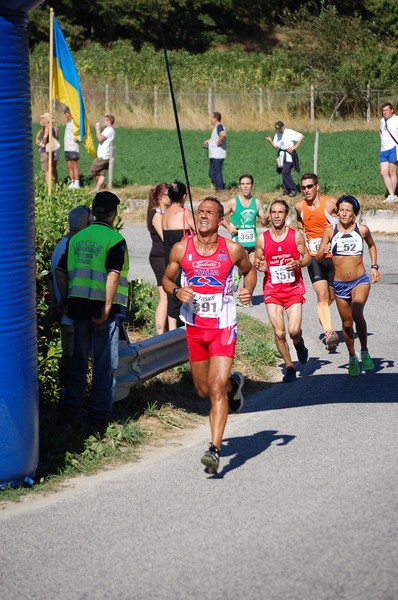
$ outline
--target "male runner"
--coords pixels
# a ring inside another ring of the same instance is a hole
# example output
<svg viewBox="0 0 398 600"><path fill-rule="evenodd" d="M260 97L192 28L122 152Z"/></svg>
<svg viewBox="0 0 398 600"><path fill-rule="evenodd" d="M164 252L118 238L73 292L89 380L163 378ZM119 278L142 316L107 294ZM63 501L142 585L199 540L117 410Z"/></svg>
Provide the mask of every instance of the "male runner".
<svg viewBox="0 0 398 600"><path fill-rule="evenodd" d="M284 313L286 312L288 327L288 332L296 350L299 362L303 364L308 361L308 351L304 343L301 327L302 315L302 305L305 301L304 296L306 291L300 268L309 265L312 259L306 247L302 234L294 229L286 226L286 220L289 210L288 204L283 200L275 200L270 206L271 229L258 236L256 241L255 266L260 271L264 271L263 295L269 319L274 331L275 343L286 365L286 372L283 378L283 382L293 382L296 378L296 369L292 361L286 336Z"/></svg>
<svg viewBox="0 0 398 600"><path fill-rule="evenodd" d="M307 246L312 257L316 256L325 227L330 224L336 224L338 220L336 214L336 206L337 198L320 193L320 187L316 173L305 173L301 179L301 188L304 194L304 199L295 204L298 228L305 236ZM308 269L313 288L317 295L317 309L319 320L324 330L326 349L330 351L335 351L339 341L338 334L333 330L330 306L334 300L333 282L334 274L334 269L330 253L326 253L324 259L319 262L313 260Z"/></svg>
<svg viewBox="0 0 398 600"><path fill-rule="evenodd" d="M223 206L217 198L207 197L199 204L196 221L198 233L175 244L171 252L168 265L162 283L166 293L173 295L183 302L180 317L186 324L186 334L192 377L198 395L203 398L210 396L210 413L211 445L201 458L201 462L206 466L206 472L213 474L217 472L222 440L228 414L228 406L234 411L239 411L243 405L243 396L241 391L244 381L243 375L236 373L230 374L235 350L237 331L235 301L233 297L231 271L236 264L244 276L244 286L238 290L240 300L245 303L249 302L256 283L256 272L241 244L218 235L218 229L223 218ZM181 287L176 287L175 280L182 268Z"/></svg>
<svg viewBox="0 0 398 600"><path fill-rule="evenodd" d="M253 176L249 174L244 174L239 179L240 193L229 200L224 204L224 219L222 223L231 235L233 240L239 242L245 249L248 254L250 261L254 264L254 255L256 238L257 236L256 223L257 217L264 226L269 222L269 217L265 212L260 200L255 197L252 193L254 182ZM233 272L233 282L237 289L239 285L241 275L236 267ZM237 305L249 307L253 305L250 303L246 305L239 303ZM229 223L225 218L229 215Z"/></svg>

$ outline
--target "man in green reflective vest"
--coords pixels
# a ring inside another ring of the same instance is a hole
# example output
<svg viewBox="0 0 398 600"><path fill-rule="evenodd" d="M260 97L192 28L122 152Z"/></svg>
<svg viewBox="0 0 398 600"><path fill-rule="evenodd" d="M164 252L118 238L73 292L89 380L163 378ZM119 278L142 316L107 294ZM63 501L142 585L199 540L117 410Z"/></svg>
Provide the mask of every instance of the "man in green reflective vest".
<svg viewBox="0 0 398 600"><path fill-rule="evenodd" d="M120 201L116 195L108 191L98 192L93 201L92 210L95 220L91 225L73 236L70 240L66 250L59 263L56 273L57 281L62 294L64 311L74 322L74 350L71 362L66 392L60 403L62 415L66 422L76 424L85 416L85 395L89 355L92 357L92 396L89 408L90 420L94 426L104 426L110 421L115 383L114 372L118 366L119 326L125 315L128 295L127 275L129 266L127 245L122 235L113 228L117 213L117 207Z"/></svg>

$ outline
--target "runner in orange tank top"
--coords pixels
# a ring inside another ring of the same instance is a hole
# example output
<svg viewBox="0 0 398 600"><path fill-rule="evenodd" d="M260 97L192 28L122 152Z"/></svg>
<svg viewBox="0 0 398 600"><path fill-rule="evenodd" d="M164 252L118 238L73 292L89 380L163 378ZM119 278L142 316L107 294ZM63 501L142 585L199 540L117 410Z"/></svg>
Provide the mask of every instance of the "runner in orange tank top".
<svg viewBox="0 0 398 600"><path fill-rule="evenodd" d="M305 198L295 204L298 230L305 235L306 243L311 256L315 257L319 248L325 226L337 223L336 208L337 198L320 193L320 187L316 173L305 173L301 179L301 188ZM307 269L314 289L317 295L317 309L319 320L324 330L326 348L330 351L335 351L339 341L339 335L333 330L330 306L334 300L333 282L334 270L331 254L327 253L321 262L313 260Z"/></svg>

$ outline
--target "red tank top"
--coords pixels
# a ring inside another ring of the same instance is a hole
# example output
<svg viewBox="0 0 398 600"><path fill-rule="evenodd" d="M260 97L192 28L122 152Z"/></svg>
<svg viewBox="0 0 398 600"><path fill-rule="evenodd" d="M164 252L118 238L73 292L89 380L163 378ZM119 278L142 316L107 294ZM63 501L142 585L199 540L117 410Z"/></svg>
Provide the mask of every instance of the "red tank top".
<svg viewBox="0 0 398 600"><path fill-rule="evenodd" d="M209 329L216 329L229 327L236 324L236 306L233 294L231 273L234 265L230 257L225 238L219 235L217 247L213 254L206 256L199 254L195 247L193 236L188 238L185 252L181 262L182 271L181 286L192 284L194 292L190 304L183 303L180 315L181 319L188 324Z"/></svg>
<svg viewBox="0 0 398 600"><path fill-rule="evenodd" d="M263 289L264 297L267 295L276 296L282 300L287 299L293 295L301 295L306 292L305 285L302 276L301 268L297 267L292 271L286 271L285 265L288 259L293 258L296 260L300 260L300 254L297 249L297 245L295 239L296 230L288 227L285 239L281 241L276 241L272 239L269 229L263 233L264 243L264 248L263 253L267 266L264 276Z"/></svg>

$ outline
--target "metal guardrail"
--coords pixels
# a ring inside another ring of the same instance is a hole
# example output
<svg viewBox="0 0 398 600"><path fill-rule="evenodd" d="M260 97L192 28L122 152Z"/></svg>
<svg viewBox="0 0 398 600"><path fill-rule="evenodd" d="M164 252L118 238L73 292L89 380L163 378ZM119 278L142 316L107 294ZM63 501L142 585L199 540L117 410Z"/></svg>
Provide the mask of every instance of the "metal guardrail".
<svg viewBox="0 0 398 600"><path fill-rule="evenodd" d="M127 333L124 340L119 341L119 367L115 373L116 383L114 402L119 401L128 396L132 387L166 370L188 361L188 353L186 341L185 328L178 328L164 334L139 342L132 344L128 342Z"/></svg>

